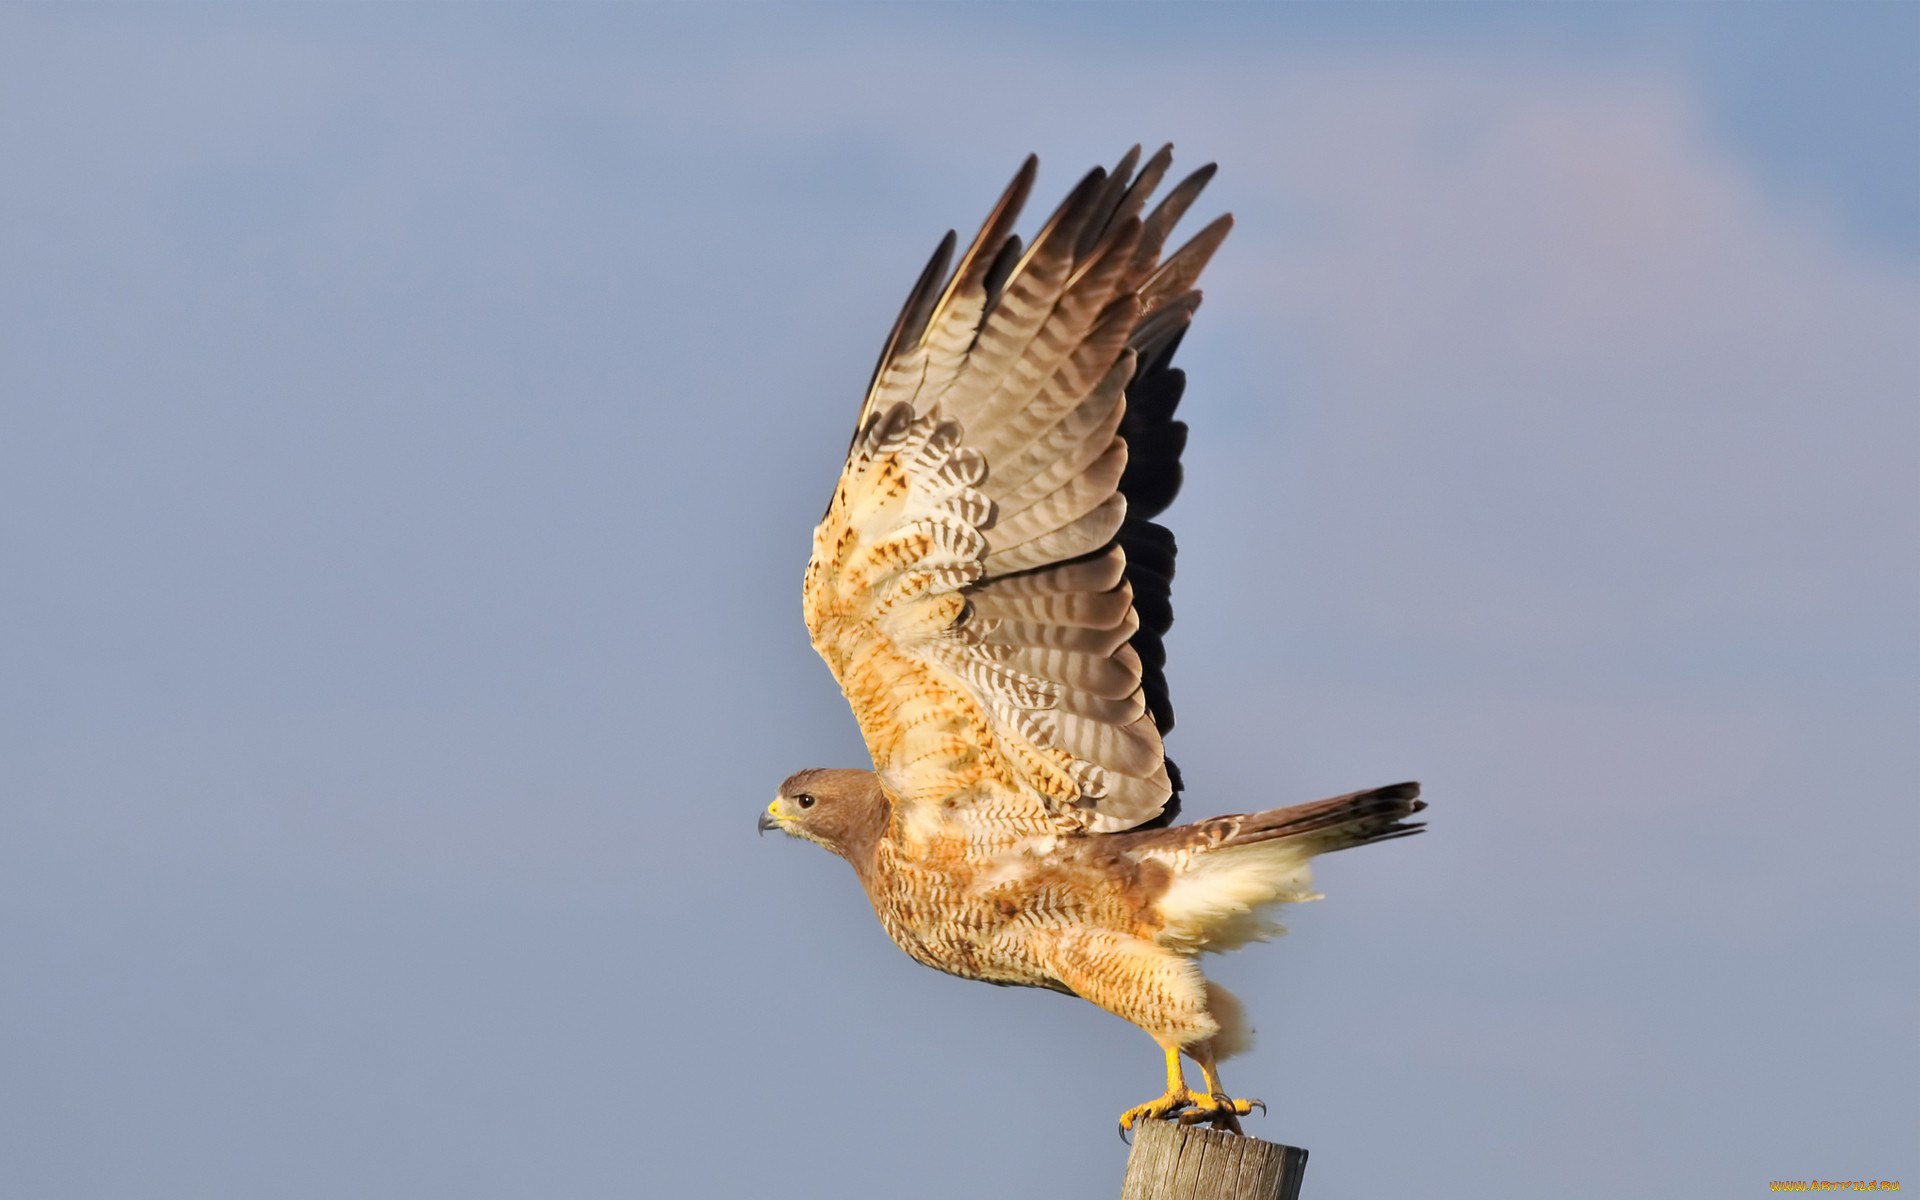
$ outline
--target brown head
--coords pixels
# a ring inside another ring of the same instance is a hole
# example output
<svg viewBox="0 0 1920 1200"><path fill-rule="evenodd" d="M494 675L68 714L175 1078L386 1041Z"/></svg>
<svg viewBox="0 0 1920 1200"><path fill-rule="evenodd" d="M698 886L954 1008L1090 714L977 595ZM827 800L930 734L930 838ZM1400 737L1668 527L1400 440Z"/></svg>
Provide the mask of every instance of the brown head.
<svg viewBox="0 0 1920 1200"><path fill-rule="evenodd" d="M885 831L890 814L890 805L876 775L870 771L843 769L808 769L792 775L781 786L774 800L760 816L758 826L762 833L773 828L817 843L852 862L857 869L864 871L874 844Z"/></svg>

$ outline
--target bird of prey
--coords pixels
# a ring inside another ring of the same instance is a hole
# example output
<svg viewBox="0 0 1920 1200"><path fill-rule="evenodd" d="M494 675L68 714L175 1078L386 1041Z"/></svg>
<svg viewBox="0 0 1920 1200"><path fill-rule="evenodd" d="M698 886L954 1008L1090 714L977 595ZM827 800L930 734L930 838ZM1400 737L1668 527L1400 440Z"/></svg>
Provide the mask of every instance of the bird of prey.
<svg viewBox="0 0 1920 1200"><path fill-rule="evenodd" d="M1122 1134L1149 1118L1234 1128L1256 1103L1226 1093L1216 1064L1250 1040L1238 1000L1202 975L1194 956L1272 936L1274 906L1313 898L1308 862L1314 855L1417 833L1418 785L1407 782L1312 803L1175 825L1180 777L1162 748L1173 721L1163 670L1175 542L1155 520L1178 491L1187 426L1173 418L1185 377L1169 363L1200 301L1196 279L1231 227L1223 215L1163 258L1170 232L1214 173L1207 165L1146 207L1172 163L1170 146L1141 162L1137 146L1113 169L1085 175L1028 244L1011 232L1038 167L1030 156L955 265L950 231L913 287L880 356L804 578L804 615L813 643L848 697L874 770L804 770L786 779L758 823L825 846L851 863L889 937L918 962L961 977L1076 994L1144 1029L1165 1053L1166 1092L1120 1116ZM1188 1087L1180 1055L1198 1064L1204 1088Z"/></svg>

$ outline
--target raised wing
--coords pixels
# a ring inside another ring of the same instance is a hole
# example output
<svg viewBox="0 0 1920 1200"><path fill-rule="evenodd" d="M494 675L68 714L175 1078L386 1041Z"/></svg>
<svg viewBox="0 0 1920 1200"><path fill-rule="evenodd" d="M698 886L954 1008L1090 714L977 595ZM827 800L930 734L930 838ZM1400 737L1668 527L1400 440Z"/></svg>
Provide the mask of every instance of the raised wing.
<svg viewBox="0 0 1920 1200"><path fill-rule="evenodd" d="M1038 165L1030 157L950 274L954 237L950 232L912 290L878 363L834 498L816 532L803 603L812 641L847 694L880 776L902 807L910 834L953 828L977 839L1044 830L1118 831L1150 823L1177 808L1177 775L1164 757L1162 737L1172 726L1160 639L1170 624L1174 539L1152 519L1177 493L1186 427L1172 418L1185 380L1168 362L1201 299L1193 284L1231 225L1223 215L1163 262L1160 254L1172 228L1212 175L1211 165L1186 178L1144 217L1146 202L1171 164L1170 146L1138 166L1138 146L1111 173L1096 169L1082 180L1026 248L1011 232Z"/></svg>

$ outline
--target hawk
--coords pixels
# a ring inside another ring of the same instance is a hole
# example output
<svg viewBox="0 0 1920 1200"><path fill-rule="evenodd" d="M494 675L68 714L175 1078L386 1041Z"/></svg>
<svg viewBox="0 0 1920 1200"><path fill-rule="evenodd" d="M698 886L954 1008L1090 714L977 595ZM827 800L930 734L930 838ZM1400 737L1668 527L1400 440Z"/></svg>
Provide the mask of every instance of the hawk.
<svg viewBox="0 0 1920 1200"><path fill-rule="evenodd" d="M1223 215L1164 258L1169 234L1214 173L1209 164L1146 209L1172 162L1168 146L1141 163L1137 146L1112 170L1083 177L1028 244L1011 232L1038 168L1030 156L955 265L950 231L914 285L879 358L804 578L804 615L813 643L846 694L870 752L874 770L805 769L786 780L758 823L819 844L850 862L888 935L916 961L960 977L1075 994L1144 1029L1165 1054L1166 1092L1121 1114L1121 1132L1158 1117L1231 1128L1258 1103L1225 1092L1217 1062L1250 1043L1239 1001L1203 976L1194 957L1274 935L1273 907L1314 898L1308 864L1314 855L1418 833L1418 785L1403 783L1312 803L1176 825L1180 780L1162 745L1174 722L1163 671L1175 542L1155 519L1179 490L1186 426L1173 418L1185 377L1169 363L1202 298L1194 283L1232 225ZM1181 1055L1198 1064L1204 1089L1187 1086Z"/></svg>

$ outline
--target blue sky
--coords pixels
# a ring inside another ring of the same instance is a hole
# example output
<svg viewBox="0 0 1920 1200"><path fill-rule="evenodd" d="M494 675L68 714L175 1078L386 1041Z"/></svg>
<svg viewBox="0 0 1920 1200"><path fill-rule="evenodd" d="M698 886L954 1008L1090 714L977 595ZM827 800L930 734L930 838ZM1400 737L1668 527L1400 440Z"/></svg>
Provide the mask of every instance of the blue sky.
<svg viewBox="0 0 1920 1200"><path fill-rule="evenodd" d="M1253 1132L1311 1148L1314 1200L1397 1194L1615 1196L1625 1167L1653 1194L1741 1194L1782 1178L1916 1178L1915 717L1920 347L1920 20L1910 6L5 7L0 20L0 822L0 1153L14 1194L51 1197L456 1196L816 1193L1113 1196L1124 1161L1111 1120L1160 1085L1152 1043L1089 1005L938 977L887 944L842 863L749 831L772 788L793 768L862 761L851 719L798 622L799 573L873 356L918 265L946 227L972 228L1027 151L1041 153L1043 195L1141 140L1223 168L1199 215L1237 214L1188 343L1189 486L1169 516L1183 547L1170 668L1191 814L1255 809L1416 776L1434 804L1427 836L1328 860L1289 937L1208 964L1246 999L1261 1042L1226 1078L1274 1107Z"/></svg>

